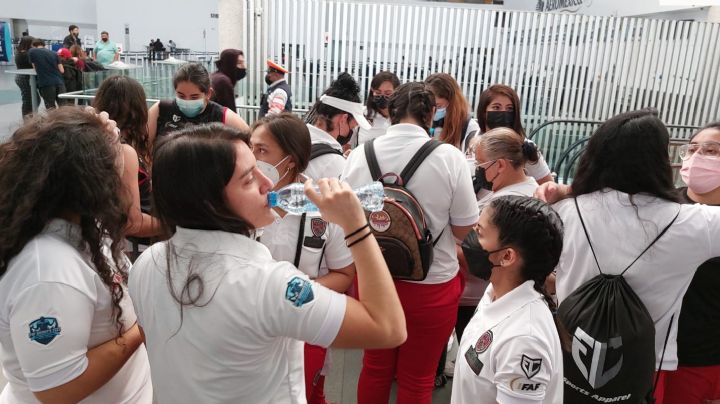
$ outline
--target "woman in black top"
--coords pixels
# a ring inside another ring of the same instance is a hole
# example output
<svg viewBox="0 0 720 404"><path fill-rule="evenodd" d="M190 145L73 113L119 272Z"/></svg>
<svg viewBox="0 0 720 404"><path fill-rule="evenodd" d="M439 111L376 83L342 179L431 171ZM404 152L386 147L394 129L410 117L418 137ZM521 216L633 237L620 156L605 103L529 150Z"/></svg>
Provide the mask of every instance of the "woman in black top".
<svg viewBox="0 0 720 404"><path fill-rule="evenodd" d="M210 77L207 71L200 63L187 63L177 70L173 79L176 96L174 100L163 100L151 107L148 112L148 125L149 144L154 144L156 137L162 136L191 125L214 122L219 122L246 132L250 129L246 122L235 112L212 101L213 91L211 87Z"/></svg>
<svg viewBox="0 0 720 404"><path fill-rule="evenodd" d="M30 81L30 76L17 74L15 78L16 83L20 89L22 100L22 113L23 117L32 113L32 99ZM28 51L31 47L32 42L34 38L30 36L24 36L21 39L17 47L15 58L15 62L17 69L34 69L29 59Z"/></svg>
<svg viewBox="0 0 720 404"><path fill-rule="evenodd" d="M665 380L665 391L664 402L671 403L699 404L707 401L720 399L720 319L720 304L717 298L718 289L720 289L720 257L715 257L702 264L697 270L683 300L679 321L677 337L678 355L678 370L667 373ZM698 203L709 205L720 205L720 122L715 122L698 131L691 139L689 144L682 146L680 152L683 162L681 173L683 180L689 186L680 188L682 202L691 204Z"/></svg>

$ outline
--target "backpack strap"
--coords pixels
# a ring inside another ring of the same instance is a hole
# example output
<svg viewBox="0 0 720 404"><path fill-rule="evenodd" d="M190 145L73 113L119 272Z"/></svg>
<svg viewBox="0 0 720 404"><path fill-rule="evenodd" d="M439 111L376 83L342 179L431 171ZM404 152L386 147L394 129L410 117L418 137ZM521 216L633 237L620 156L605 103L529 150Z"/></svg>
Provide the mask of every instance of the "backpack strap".
<svg viewBox="0 0 720 404"><path fill-rule="evenodd" d="M299 264L302 249L302 245L304 237L304 231L307 213L302 213L300 220L300 224L297 243L295 256L293 264L297 269Z"/></svg>
<svg viewBox="0 0 720 404"><path fill-rule="evenodd" d="M382 177L382 173L379 166L375 152L374 147L374 138L364 144L364 150L366 159L371 175L373 181L378 181Z"/></svg>
<svg viewBox="0 0 720 404"><path fill-rule="evenodd" d="M434 150L442 144L439 140L431 139L422 145L418 150L412 157L400 174L400 178L402 179L404 186L407 186L408 182L427 156L431 154L433 150Z"/></svg>
<svg viewBox="0 0 720 404"><path fill-rule="evenodd" d="M317 143L311 145L311 150L310 161L314 160L314 159L323 155L330 154L337 154L342 156L343 154L342 152L332 147L331 145L323 143Z"/></svg>
<svg viewBox="0 0 720 404"><path fill-rule="evenodd" d="M674 313L671 317L666 336L664 343L663 350L661 357L660 364L656 372L656 376L655 381L652 392L653 394L656 390L659 382L660 374L661 367L664 360L664 357L667 345L669 338L672 325L674 318Z"/></svg>
<svg viewBox="0 0 720 404"><path fill-rule="evenodd" d="M667 231L677 219L679 215L680 211L678 209L678 212L672 220L656 237L620 274L620 276L623 276L631 266L649 250ZM592 253L599 271L603 274L601 269L595 252L586 227L582 216L579 207L576 196L573 198L580 221L589 244Z"/></svg>

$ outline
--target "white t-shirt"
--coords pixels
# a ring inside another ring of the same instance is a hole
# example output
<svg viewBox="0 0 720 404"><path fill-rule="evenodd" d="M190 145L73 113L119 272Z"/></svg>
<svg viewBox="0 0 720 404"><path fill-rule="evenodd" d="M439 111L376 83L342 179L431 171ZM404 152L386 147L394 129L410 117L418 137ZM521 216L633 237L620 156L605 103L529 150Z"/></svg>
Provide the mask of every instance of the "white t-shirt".
<svg viewBox="0 0 720 404"><path fill-rule="evenodd" d="M314 180L322 178L339 178L345 166L346 162L345 158L338 154L330 153L317 157L310 161L304 173L306 175ZM307 124L310 134L312 144L326 144L342 152L342 147L337 140L326 132L310 124Z"/></svg>
<svg viewBox="0 0 720 404"><path fill-rule="evenodd" d="M656 333L655 337L656 367L659 363L671 316L675 315L662 366L663 370L675 370L677 366L677 351L676 338L678 317L683 297L697 268L709 258L720 256L720 208L701 205L681 205L644 194L635 194L631 202L628 194L607 189L578 197L578 203L602 271L608 274L619 274L646 248L663 228L668 225L679 211L678 218L662 237L625 273L624 278L645 305L655 323ZM557 269L557 297L560 303L572 292L599 273L572 199L568 199L552 205L564 222L564 238L563 251Z"/></svg>
<svg viewBox="0 0 720 404"><path fill-rule="evenodd" d="M538 185L534 178L530 177L526 177L525 181L519 183L506 186L496 192L490 192L482 199L477 203L480 211L495 198L506 195L516 195L532 197ZM465 277L465 287L461 296L460 301L460 306L473 306L477 305L483 295L484 291L489 282L474 276L470 275Z"/></svg>
<svg viewBox="0 0 720 404"><path fill-rule="evenodd" d="M406 187L418 200L423 208L428 226L434 238L440 238L434 249L434 258L426 279L419 283L437 284L446 282L454 278L459 269L454 238L450 225L467 226L475 224L478 219L478 209L467 164L463 154L456 148L448 144L442 144L437 148L423 161ZM429 140L427 133L418 126L410 124L398 124L388 128L386 135L375 140L374 145L379 166L383 173L400 173L420 147ZM370 183L372 179L367 163L364 148L357 148L349 157L342 178L355 188Z"/></svg>
<svg viewBox="0 0 720 404"><path fill-rule="evenodd" d="M326 347L334 342L345 314L346 297L308 280L307 276L287 263L274 261L265 246L245 236L224 232L178 228L176 234L167 242L154 244L139 257L134 266L129 283L139 321L144 330L157 402L162 404L183 402L202 403L240 402L255 403L305 403L304 376L291 347L299 340ZM183 305L181 325L180 308L168 289L166 248L169 242L177 256L172 258L172 280L175 290L180 292L191 270L202 277L205 291L197 305Z"/></svg>
<svg viewBox="0 0 720 404"><path fill-rule="evenodd" d="M551 313L542 295L533 289L534 281L527 281L493 302L493 285L489 285L474 315L465 329L457 353L451 400L451 404L515 403L554 404L563 402L563 360L559 336Z"/></svg>
<svg viewBox="0 0 720 404"><path fill-rule="evenodd" d="M89 255L78 250L81 240L80 227L60 219L54 219L12 259L6 272L0 280L0 359L8 383L0 396L1 404L38 403L32 392L43 391L65 384L79 377L88 367L87 351L117 337L118 333L110 291L93 268ZM153 393L147 354L142 344L114 377L85 399L81 403L151 403ZM123 310L122 323L125 331L134 325L136 317L126 288L120 304ZM105 250L108 261L113 267L109 252Z"/></svg>

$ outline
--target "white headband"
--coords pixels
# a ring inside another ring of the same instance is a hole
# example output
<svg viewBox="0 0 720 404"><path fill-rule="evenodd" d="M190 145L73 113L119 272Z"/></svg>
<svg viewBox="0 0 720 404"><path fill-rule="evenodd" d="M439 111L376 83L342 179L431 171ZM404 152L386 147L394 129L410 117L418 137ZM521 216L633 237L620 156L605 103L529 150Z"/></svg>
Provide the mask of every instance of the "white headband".
<svg viewBox="0 0 720 404"><path fill-rule="evenodd" d="M363 114L364 105L362 104L326 95L322 95L319 100L325 104L329 105L351 114L361 128L368 130L372 127Z"/></svg>

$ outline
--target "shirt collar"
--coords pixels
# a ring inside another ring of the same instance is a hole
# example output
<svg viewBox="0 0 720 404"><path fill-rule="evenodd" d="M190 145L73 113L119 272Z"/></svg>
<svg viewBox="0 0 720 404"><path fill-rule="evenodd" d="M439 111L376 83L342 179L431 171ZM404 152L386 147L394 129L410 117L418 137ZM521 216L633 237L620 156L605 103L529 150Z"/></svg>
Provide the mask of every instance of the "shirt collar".
<svg viewBox="0 0 720 404"><path fill-rule="evenodd" d="M178 226L171 240L175 248L203 252L221 253L238 257L257 262L269 261L273 260L268 249L260 243L246 236L239 234L216 230L203 230L183 228Z"/></svg>
<svg viewBox="0 0 720 404"><path fill-rule="evenodd" d="M429 136L427 132L419 126L413 124L403 123L399 123L401 124L396 124L389 127L386 132L386 135L396 135L413 138L422 138L429 139Z"/></svg>
<svg viewBox="0 0 720 404"><path fill-rule="evenodd" d="M281 79L275 81L269 85L269 88L272 88L278 85L283 82L285 82L285 78L281 78Z"/></svg>
<svg viewBox="0 0 720 404"><path fill-rule="evenodd" d="M60 218L54 218L47 223L42 233L54 235L68 241L73 245L80 245L82 240L81 229L79 225Z"/></svg>
<svg viewBox="0 0 720 404"><path fill-rule="evenodd" d="M492 302L492 297L494 289L492 283L489 284L480 303L479 310L481 310L488 328L492 328L515 312L534 301L544 297L534 289L534 280L528 280L511 291L500 297L500 298Z"/></svg>
<svg viewBox="0 0 720 404"><path fill-rule="evenodd" d="M307 124L310 134L312 144L320 143L327 144L338 150L342 151L342 147L337 140L324 130L320 129L313 125Z"/></svg>

